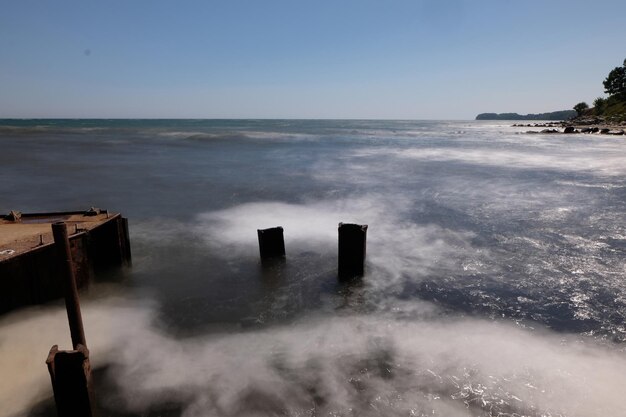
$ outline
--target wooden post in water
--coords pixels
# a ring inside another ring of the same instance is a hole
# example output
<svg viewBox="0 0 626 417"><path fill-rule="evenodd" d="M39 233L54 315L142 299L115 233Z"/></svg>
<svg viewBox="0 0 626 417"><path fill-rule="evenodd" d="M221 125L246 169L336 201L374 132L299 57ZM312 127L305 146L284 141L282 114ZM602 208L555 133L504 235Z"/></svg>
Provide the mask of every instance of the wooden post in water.
<svg viewBox="0 0 626 417"><path fill-rule="evenodd" d="M363 276L364 272L366 252L366 245L367 225L359 225L355 224L339 223L338 230L338 276L340 280L345 280Z"/></svg>
<svg viewBox="0 0 626 417"><path fill-rule="evenodd" d="M128 223L128 218L120 217L117 222L118 228L118 233L119 245L121 257L121 264L128 267L132 266L132 261L130 243Z"/></svg>
<svg viewBox="0 0 626 417"><path fill-rule="evenodd" d="M87 347L83 325L77 288L72 260L71 249L68 236L67 225L62 222L52 223L54 241L62 272L61 280L63 285L65 302L72 342L73 348L77 349L79 345Z"/></svg>
<svg viewBox="0 0 626 417"><path fill-rule="evenodd" d="M57 345L52 346L46 362L51 379L58 417L93 417L95 404L93 393L88 349L80 343L73 351L59 351Z"/></svg>
<svg viewBox="0 0 626 417"><path fill-rule="evenodd" d="M262 260L281 258L285 258L285 250L283 228L279 226L279 227L264 229L257 229L259 243L260 255Z"/></svg>

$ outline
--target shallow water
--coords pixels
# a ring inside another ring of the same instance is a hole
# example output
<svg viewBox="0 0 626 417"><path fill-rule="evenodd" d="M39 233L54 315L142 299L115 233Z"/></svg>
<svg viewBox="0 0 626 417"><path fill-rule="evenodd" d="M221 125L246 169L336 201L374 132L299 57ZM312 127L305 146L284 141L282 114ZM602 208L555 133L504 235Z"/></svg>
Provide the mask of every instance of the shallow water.
<svg viewBox="0 0 626 417"><path fill-rule="evenodd" d="M134 267L92 288L83 298L87 337L96 369L97 394L103 415L259 416L264 415L618 416L625 415L620 389L626 381L624 349L626 302L626 141L621 137L582 135L523 135L506 123L415 121L114 121L28 121L0 122L0 212L72 210L98 206L129 216ZM0 318L0 367L13 377L0 381L0 415L50 415L50 386L43 361L51 344L70 344L61 306L55 304L16 312ZM337 222L369 224L367 274L361 281L340 284L336 278ZM259 263L256 229L283 225L287 251L287 263L264 269Z"/></svg>

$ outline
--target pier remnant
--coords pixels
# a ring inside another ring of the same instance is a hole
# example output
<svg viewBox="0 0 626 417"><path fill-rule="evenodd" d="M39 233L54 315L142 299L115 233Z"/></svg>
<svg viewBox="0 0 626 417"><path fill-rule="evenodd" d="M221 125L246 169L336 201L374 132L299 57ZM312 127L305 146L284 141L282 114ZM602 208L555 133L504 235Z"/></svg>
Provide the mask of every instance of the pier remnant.
<svg viewBox="0 0 626 417"><path fill-rule="evenodd" d="M53 241L52 224L61 221L67 223L75 280L78 288L85 288L98 277L107 277L114 269L131 266L131 249L128 228L128 220L119 213L110 213L106 210L100 210L100 214L86 215L84 211L77 211L42 213L22 213L19 217L15 215L0 215L0 286L0 314L24 306L44 303L64 296L62 279L64 273L58 260L57 249Z"/></svg>
<svg viewBox="0 0 626 417"><path fill-rule="evenodd" d="M339 279L350 279L363 276L364 272L366 252L366 238L368 226L355 224L339 223L338 228L338 275Z"/></svg>
<svg viewBox="0 0 626 417"><path fill-rule="evenodd" d="M265 260L279 258L283 258L286 256L285 251L283 228L279 226L274 228L262 229L257 229L259 243L260 255L262 260Z"/></svg>
<svg viewBox="0 0 626 417"><path fill-rule="evenodd" d="M94 399L88 349L80 343L74 350L66 351L60 351L57 345L52 346L46 362L51 379L58 417L94 417Z"/></svg>
<svg viewBox="0 0 626 417"><path fill-rule="evenodd" d="M52 223L52 230L56 249L60 264L60 269L62 272L62 278L64 295L73 348L77 349L79 345L87 346L84 332L74 268L67 227L67 224L63 222Z"/></svg>

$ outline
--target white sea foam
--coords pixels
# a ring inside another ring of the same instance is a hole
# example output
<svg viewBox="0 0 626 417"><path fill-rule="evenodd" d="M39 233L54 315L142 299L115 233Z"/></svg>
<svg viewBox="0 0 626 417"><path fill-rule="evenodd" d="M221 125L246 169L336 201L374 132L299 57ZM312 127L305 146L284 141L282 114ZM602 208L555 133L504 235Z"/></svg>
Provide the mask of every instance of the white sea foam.
<svg viewBox="0 0 626 417"><path fill-rule="evenodd" d="M390 313L373 316L312 317L292 325L235 334L216 334L180 340L165 333L155 324L153 307L133 300L109 299L84 303L85 322L93 367L108 364L107 379L117 388L108 400L122 411L141 413L169 402L180 403L185 417L276 415L367 415L543 416L594 417L623 415L622 389L626 381L626 360L621 353L608 350L590 340L583 342L572 336L558 336L542 331L531 332L510 325L471 319L443 320L424 319L414 308L407 318L402 303ZM0 379L0 416L24 416L34 402L52 394L44 362L49 346L59 343L66 348L69 340L63 309L47 308L26 313L15 313L1 320L0 367L12 377Z"/></svg>
<svg viewBox="0 0 626 417"><path fill-rule="evenodd" d="M467 231L450 230L434 224L417 224L403 220L401 215L411 203L409 199L398 197L390 204L382 198L374 195L367 195L355 199L319 201L300 204L292 204L277 202L266 202L250 203L200 215L195 230L196 235L202 236L215 253L221 253L225 256L257 256L256 229L283 226L288 254L311 251L330 256L336 256L338 222L368 224L368 262L372 279L368 282L388 286L397 283L400 278L410 276L415 279L426 274L434 268L441 270L458 267L457 262L461 259L487 257L486 251L477 251L471 246L472 233Z"/></svg>
<svg viewBox="0 0 626 417"><path fill-rule="evenodd" d="M398 151L391 151L397 156L416 160L433 161L455 161L474 164L498 167L511 167L525 169L541 169L571 171L585 171L601 175L616 176L626 174L626 143L617 142L607 146L586 149L586 152L579 149L573 150L563 150L557 153L543 153L539 150L535 151L528 151L498 148L489 149L427 148Z"/></svg>
<svg viewBox="0 0 626 417"><path fill-rule="evenodd" d="M210 140L213 139L253 139L276 140L318 140L320 135L290 132L242 130L238 131L211 132L194 130L168 131L162 131L156 130L154 131L146 131L145 133L167 138L180 139Z"/></svg>

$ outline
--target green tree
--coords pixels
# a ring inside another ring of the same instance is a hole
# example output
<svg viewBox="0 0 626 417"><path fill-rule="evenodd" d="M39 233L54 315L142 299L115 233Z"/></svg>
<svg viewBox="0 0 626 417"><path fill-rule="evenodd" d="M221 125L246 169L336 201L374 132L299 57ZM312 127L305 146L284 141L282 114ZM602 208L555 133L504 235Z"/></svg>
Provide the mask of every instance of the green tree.
<svg viewBox="0 0 626 417"><path fill-rule="evenodd" d="M617 67L612 70L604 81L603 84L605 88L606 93L612 96L617 96L623 99L626 99L626 58L622 67Z"/></svg>
<svg viewBox="0 0 626 417"><path fill-rule="evenodd" d="M599 97L594 100L593 105L594 107L594 111L596 115L601 115L604 111L606 107L607 102L605 98L601 97Z"/></svg>
<svg viewBox="0 0 626 417"><path fill-rule="evenodd" d="M589 108L588 104L584 102L581 102L577 104L572 108L577 112L578 116L579 116L583 114L583 112Z"/></svg>

